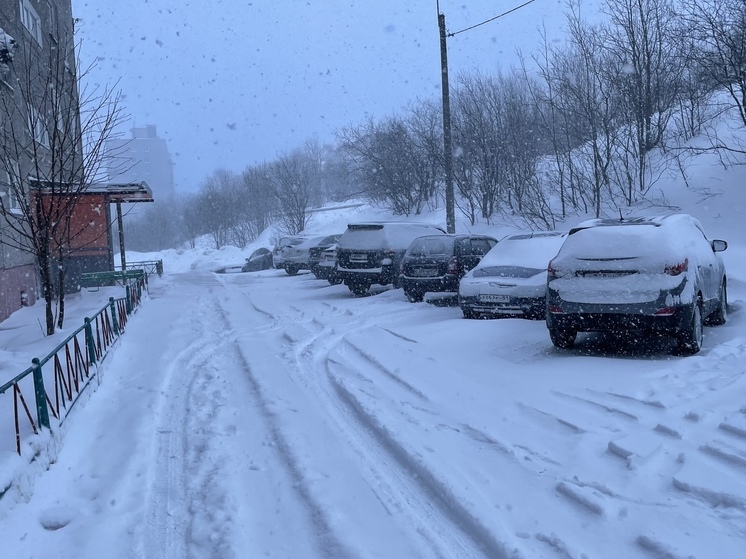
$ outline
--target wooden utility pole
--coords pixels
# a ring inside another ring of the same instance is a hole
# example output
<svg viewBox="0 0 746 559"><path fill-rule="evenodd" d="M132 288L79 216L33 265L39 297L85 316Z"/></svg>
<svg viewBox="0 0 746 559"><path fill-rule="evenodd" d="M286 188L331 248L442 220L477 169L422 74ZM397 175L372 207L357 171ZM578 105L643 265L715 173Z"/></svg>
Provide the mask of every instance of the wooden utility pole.
<svg viewBox="0 0 746 559"><path fill-rule="evenodd" d="M451 134L451 123L449 89L445 15L440 13L438 4L438 20L440 35L441 67L442 79L442 102L444 143L445 177L446 226L448 233L455 233L455 199L453 181L453 158Z"/></svg>

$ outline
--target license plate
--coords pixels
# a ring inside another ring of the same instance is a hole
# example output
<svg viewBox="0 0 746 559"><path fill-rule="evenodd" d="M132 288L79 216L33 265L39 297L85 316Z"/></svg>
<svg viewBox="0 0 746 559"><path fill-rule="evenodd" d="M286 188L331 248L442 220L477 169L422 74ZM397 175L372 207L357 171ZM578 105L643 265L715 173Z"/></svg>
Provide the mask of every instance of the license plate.
<svg viewBox="0 0 746 559"><path fill-rule="evenodd" d="M413 275L417 277L432 277L437 276L437 270L432 268L414 268L413 271Z"/></svg>
<svg viewBox="0 0 746 559"><path fill-rule="evenodd" d="M350 260L356 262L367 262L368 259L367 254L363 253L354 253L350 255Z"/></svg>
<svg viewBox="0 0 746 559"><path fill-rule="evenodd" d="M506 295L483 294L479 296L479 300L483 302L505 303L510 301L510 297Z"/></svg>

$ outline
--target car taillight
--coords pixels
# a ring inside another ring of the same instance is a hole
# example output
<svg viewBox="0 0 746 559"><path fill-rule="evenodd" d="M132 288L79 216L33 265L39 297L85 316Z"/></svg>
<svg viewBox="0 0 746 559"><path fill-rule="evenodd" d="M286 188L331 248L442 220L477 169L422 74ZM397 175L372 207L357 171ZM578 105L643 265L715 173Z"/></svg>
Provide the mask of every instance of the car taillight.
<svg viewBox="0 0 746 559"><path fill-rule="evenodd" d="M675 314L677 309L674 307L665 307L667 308L662 308L655 311L654 315L659 316L671 316Z"/></svg>
<svg viewBox="0 0 746 559"><path fill-rule="evenodd" d="M448 261L447 267L446 274L455 275L459 275L460 271L460 265L459 261L457 257L453 257Z"/></svg>
<svg viewBox="0 0 746 559"><path fill-rule="evenodd" d="M558 276L558 272L557 268L553 265L553 261L550 261L547 267L547 276L549 281L556 279Z"/></svg>
<svg viewBox="0 0 746 559"><path fill-rule="evenodd" d="M551 313L554 314L564 314L564 310L560 307L555 305L550 305L548 308Z"/></svg>
<svg viewBox="0 0 746 559"><path fill-rule="evenodd" d="M664 272L668 275L675 276L679 275L684 272L688 269L688 258L684 260L684 261L674 265L669 265L664 268Z"/></svg>

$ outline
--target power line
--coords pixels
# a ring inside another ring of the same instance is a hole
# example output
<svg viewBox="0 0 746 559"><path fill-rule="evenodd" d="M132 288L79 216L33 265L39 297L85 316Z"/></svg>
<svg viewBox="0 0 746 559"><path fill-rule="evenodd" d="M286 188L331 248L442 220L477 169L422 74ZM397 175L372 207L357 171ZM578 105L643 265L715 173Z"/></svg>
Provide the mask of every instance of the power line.
<svg viewBox="0 0 746 559"><path fill-rule="evenodd" d="M450 33L446 36L451 37L456 35L475 28L493 21L517 10L535 1L536 0L528 0L528 1L518 6L496 16L482 22L466 28L456 32Z"/></svg>

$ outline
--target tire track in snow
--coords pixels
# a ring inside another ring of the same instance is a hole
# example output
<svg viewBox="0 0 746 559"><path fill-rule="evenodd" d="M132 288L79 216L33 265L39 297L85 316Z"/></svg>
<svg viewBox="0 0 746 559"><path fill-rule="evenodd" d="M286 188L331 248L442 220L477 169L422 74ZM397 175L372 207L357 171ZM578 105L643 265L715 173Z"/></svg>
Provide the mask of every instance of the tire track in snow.
<svg viewBox="0 0 746 559"><path fill-rule="evenodd" d="M190 434L189 403L200 380L200 373L214 355L216 345L221 342L213 336L205 336L204 323L196 321L197 330L191 334L196 343L192 343L172 361L167 374L168 379L164 388L164 396L160 398L152 462L156 466L151 472L148 492L149 496L146 517L147 528L142 545L142 556L149 558L187 557L189 553L192 518L187 480L189 469L186 458L190 453L191 438ZM183 373L189 374L188 380L183 378Z"/></svg>
<svg viewBox="0 0 746 559"><path fill-rule="evenodd" d="M329 364L337 362L329 355L333 350L349 349L389 380L417 398L423 406L428 400L424 394L399 377L367 352L349 340L350 332L359 333L370 325L365 320L339 334L328 328L297 345L295 355L298 365L309 374L303 376L315 379L317 393L328 401L326 407L328 411L336 410L333 418L354 442L362 461L361 467L370 470L376 482L375 489L386 502L396 503L396 509L406 513L411 522L417 526L416 533L426 534L432 550L439 557L488 557L496 559L521 556L514 550L508 551L506 544L498 540L490 530L462 504L461 500L420 461L415 457L382 425L372 416L337 376L330 371ZM324 377L318 374L320 368L325 371ZM370 455L378 457L370 461Z"/></svg>

